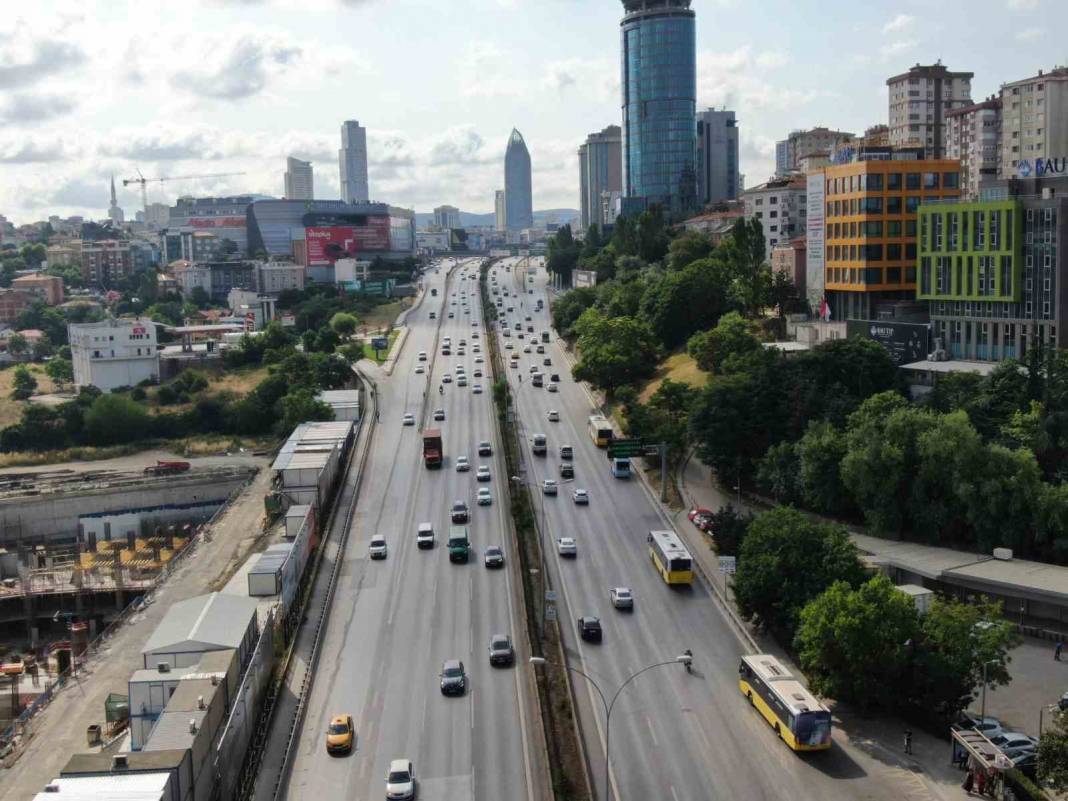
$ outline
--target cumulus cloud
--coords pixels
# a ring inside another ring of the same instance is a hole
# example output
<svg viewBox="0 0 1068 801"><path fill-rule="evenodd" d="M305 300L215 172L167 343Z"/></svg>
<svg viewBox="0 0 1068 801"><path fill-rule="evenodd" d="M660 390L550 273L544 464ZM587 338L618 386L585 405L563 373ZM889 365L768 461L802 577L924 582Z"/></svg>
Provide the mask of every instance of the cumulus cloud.
<svg viewBox="0 0 1068 801"><path fill-rule="evenodd" d="M172 76L171 83L175 87L206 98L225 100L238 100L257 95L265 89L271 75L282 71L298 62L303 54L301 48L284 42L276 37L265 34L248 34L220 47L218 42L210 43L204 54L205 58L196 68L180 70Z"/></svg>
<svg viewBox="0 0 1068 801"><path fill-rule="evenodd" d="M49 76L61 73L85 61L85 53L77 44L59 39L41 38L25 24L17 23L10 32L0 31L0 89L11 89L29 86Z"/></svg>
<svg viewBox="0 0 1068 801"><path fill-rule="evenodd" d="M911 27L915 20L914 16L902 13L895 16L882 26L883 33L893 33L902 31Z"/></svg>
<svg viewBox="0 0 1068 801"><path fill-rule="evenodd" d="M463 126L446 130L431 143L429 154L429 164L433 166L452 165L465 165L486 163L487 154L483 152L484 141L480 134L469 126Z"/></svg>
<svg viewBox="0 0 1068 801"><path fill-rule="evenodd" d="M27 164L59 161L67 159L70 155L58 138L50 141L36 140L18 140L0 141L0 163L11 164Z"/></svg>
<svg viewBox="0 0 1068 801"><path fill-rule="evenodd" d="M84 178L77 178L64 181L48 196L48 203L63 207L90 208L106 208L108 204L108 196L109 188L108 179L103 177L98 180L91 180Z"/></svg>
<svg viewBox="0 0 1068 801"><path fill-rule="evenodd" d="M763 72L787 64L787 54L774 51L755 53L746 45L730 51L706 51L699 54L697 82L699 108L707 105L722 106L742 111L743 116L751 110L788 110L809 102L817 96L817 91L795 89L783 85L781 81L773 81L763 76Z"/></svg>
<svg viewBox="0 0 1068 801"><path fill-rule="evenodd" d="M1024 42L1030 42L1042 37L1044 31L1040 28L1034 27L1017 31L1014 35L1014 37L1017 41Z"/></svg>
<svg viewBox="0 0 1068 801"><path fill-rule="evenodd" d="M916 39L910 39L906 40L898 40L887 43L880 48L880 55L884 61L889 61L916 47L917 43Z"/></svg>
<svg viewBox="0 0 1068 801"><path fill-rule="evenodd" d="M1020 11L1035 10L1038 6L1038 0L1007 0L1007 7L1011 10Z"/></svg>
<svg viewBox="0 0 1068 801"><path fill-rule="evenodd" d="M53 119L71 112L76 105L70 100L63 96L47 94L28 94L20 93L9 95L8 99L0 105L0 123L11 124L33 124Z"/></svg>

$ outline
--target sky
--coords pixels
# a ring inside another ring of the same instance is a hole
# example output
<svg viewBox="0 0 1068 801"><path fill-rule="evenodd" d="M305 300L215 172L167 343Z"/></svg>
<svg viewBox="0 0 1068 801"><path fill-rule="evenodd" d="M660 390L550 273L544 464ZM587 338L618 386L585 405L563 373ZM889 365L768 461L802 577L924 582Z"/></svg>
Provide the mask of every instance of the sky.
<svg viewBox="0 0 1068 801"><path fill-rule="evenodd" d="M240 175L149 184L149 202L172 202L178 195L281 194L288 154L314 162L316 198L339 197L337 153L342 120L354 118L367 128L371 198L425 212L442 203L481 213L493 211L494 191L503 186L503 154L513 125L523 133L532 157L534 208L578 208L577 149L587 134L620 121L618 0L184 0L180 3L44 0L18 5L9 0L0 16L0 214L19 224L57 214L105 217L110 175L117 178L119 201L130 219L141 206L139 186L122 187L121 178L244 173ZM886 77L940 58L950 69L974 71L973 100L995 93L1000 85L1068 62L1068 43L1057 41L1063 0L822 0L693 0L697 16L698 106L735 109L740 125L742 170L749 186L761 183L773 172L774 143L792 129L822 125L856 132L887 119Z"/></svg>

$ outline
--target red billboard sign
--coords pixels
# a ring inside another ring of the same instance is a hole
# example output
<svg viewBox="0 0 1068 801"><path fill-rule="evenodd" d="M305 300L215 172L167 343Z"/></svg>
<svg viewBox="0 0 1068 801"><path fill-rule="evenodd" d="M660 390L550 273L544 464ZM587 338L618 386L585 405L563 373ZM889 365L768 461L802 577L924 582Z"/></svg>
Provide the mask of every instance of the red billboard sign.
<svg viewBox="0 0 1068 801"><path fill-rule="evenodd" d="M388 216L367 217L367 226L350 226L310 227L305 229L308 265L332 264L341 258L355 257L369 251L388 251L390 246L390 222Z"/></svg>
<svg viewBox="0 0 1068 801"><path fill-rule="evenodd" d="M236 217L217 217L195 218L189 218L186 223L188 226L196 228L242 228L246 227L246 218L240 216Z"/></svg>

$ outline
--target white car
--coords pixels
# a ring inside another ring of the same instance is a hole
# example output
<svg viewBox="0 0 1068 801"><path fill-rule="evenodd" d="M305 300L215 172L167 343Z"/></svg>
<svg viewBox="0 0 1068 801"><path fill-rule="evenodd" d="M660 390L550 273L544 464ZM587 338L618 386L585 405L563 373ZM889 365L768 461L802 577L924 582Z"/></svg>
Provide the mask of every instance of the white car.
<svg viewBox="0 0 1068 801"><path fill-rule="evenodd" d="M573 557L577 556L577 544L574 538L570 537L562 537L557 540L558 554L565 557Z"/></svg>
<svg viewBox="0 0 1068 801"><path fill-rule="evenodd" d="M425 366L421 364L418 364L415 369L415 374L424 374L425 372Z"/></svg>
<svg viewBox="0 0 1068 801"><path fill-rule="evenodd" d="M396 759L391 761L386 781L386 797L388 801L405 801L415 798L416 788L416 780L411 760L405 759Z"/></svg>
<svg viewBox="0 0 1068 801"><path fill-rule="evenodd" d="M429 522L418 523L416 540L418 549L433 548L434 544L434 533L433 524Z"/></svg>
<svg viewBox="0 0 1068 801"><path fill-rule="evenodd" d="M478 505L492 505L492 496L490 491L487 487L483 487L478 490L476 498Z"/></svg>
<svg viewBox="0 0 1068 801"><path fill-rule="evenodd" d="M514 347L512 342L510 341L505 343L505 348L510 350Z"/></svg>
<svg viewBox="0 0 1068 801"><path fill-rule="evenodd" d="M523 347L523 353L530 354L532 351L531 345L528 344Z"/></svg>
<svg viewBox="0 0 1068 801"><path fill-rule="evenodd" d="M418 360L421 361L427 361L427 353L424 351L420 351L418 354Z"/></svg>
<svg viewBox="0 0 1068 801"><path fill-rule="evenodd" d="M572 494L573 500L576 505L589 505L589 497L588 492L584 489L579 488L574 490Z"/></svg>
<svg viewBox="0 0 1068 801"><path fill-rule="evenodd" d="M403 417L403 426L415 426L415 419L414 414L410 413L406 413Z"/></svg>
<svg viewBox="0 0 1068 801"><path fill-rule="evenodd" d="M458 377L456 382L458 387L467 387L467 381L466 376L461 374Z"/></svg>
<svg viewBox="0 0 1068 801"><path fill-rule="evenodd" d="M633 609L634 600L632 591L626 587L612 587L609 592L612 605L618 609Z"/></svg>
<svg viewBox="0 0 1068 801"><path fill-rule="evenodd" d="M478 364L483 364L484 360L482 356L479 356L475 358L475 363Z"/></svg>
<svg viewBox="0 0 1068 801"><path fill-rule="evenodd" d="M546 388L548 392L554 393L558 391L558 383L550 381Z"/></svg>
<svg viewBox="0 0 1068 801"><path fill-rule="evenodd" d="M548 421L553 422L559 422L560 418L559 412L556 410L549 410L547 414Z"/></svg>
<svg viewBox="0 0 1068 801"><path fill-rule="evenodd" d="M442 383L452 383L452 378L451 374L447 373L445 373L442 377Z"/></svg>
<svg viewBox="0 0 1068 801"><path fill-rule="evenodd" d="M470 470L470 464L467 456L457 456L455 462L457 472L466 472Z"/></svg>
<svg viewBox="0 0 1068 801"><path fill-rule="evenodd" d="M483 394L483 389L481 384L475 384L472 388L473 394Z"/></svg>
<svg viewBox="0 0 1068 801"><path fill-rule="evenodd" d="M543 479L542 485L543 495L549 495L556 496L558 491L557 482L553 479Z"/></svg>
<svg viewBox="0 0 1068 801"><path fill-rule="evenodd" d="M485 465L480 465L476 471L476 480L480 482L487 482L491 480L491 472L489 466Z"/></svg>
<svg viewBox="0 0 1068 801"><path fill-rule="evenodd" d="M385 536L378 534L372 536L369 546L368 552L371 559L385 559L387 555L387 545Z"/></svg>

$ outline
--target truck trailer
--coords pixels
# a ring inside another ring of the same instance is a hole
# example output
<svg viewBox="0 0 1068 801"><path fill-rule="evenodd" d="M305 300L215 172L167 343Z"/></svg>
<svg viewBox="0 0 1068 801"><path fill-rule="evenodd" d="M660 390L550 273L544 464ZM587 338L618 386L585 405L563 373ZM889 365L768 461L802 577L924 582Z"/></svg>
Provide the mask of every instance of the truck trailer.
<svg viewBox="0 0 1068 801"><path fill-rule="evenodd" d="M442 438L440 429L429 429L423 432L423 455L425 466L429 469L441 468L443 461L443 451Z"/></svg>

